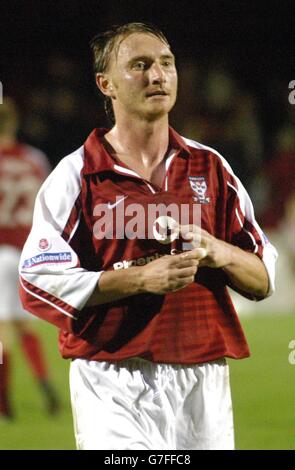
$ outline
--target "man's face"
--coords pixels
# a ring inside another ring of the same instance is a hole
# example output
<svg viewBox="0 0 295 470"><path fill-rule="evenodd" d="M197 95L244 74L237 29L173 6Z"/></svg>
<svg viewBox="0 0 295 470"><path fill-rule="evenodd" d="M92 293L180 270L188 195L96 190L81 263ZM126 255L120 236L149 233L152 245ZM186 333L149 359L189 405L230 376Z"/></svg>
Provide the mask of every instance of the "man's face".
<svg viewBox="0 0 295 470"><path fill-rule="evenodd" d="M157 37L150 34L142 33L133 33L121 41L117 50L117 54L114 52L108 73L110 78L111 86L113 86L113 104L115 116L122 112L129 113L143 119L152 121L157 119L168 113L172 108L176 100L177 86L177 72L175 66L174 56L171 52L169 47Z"/></svg>

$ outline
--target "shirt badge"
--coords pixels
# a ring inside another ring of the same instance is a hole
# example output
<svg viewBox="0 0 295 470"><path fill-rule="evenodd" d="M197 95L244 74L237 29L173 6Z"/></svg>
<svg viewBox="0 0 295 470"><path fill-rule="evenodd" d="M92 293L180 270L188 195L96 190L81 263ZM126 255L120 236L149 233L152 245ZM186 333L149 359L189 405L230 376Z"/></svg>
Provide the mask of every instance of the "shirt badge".
<svg viewBox="0 0 295 470"><path fill-rule="evenodd" d="M39 242L38 247L39 251L45 251L49 250L51 246L50 242L45 238L43 238L39 240Z"/></svg>
<svg viewBox="0 0 295 470"><path fill-rule="evenodd" d="M207 188L207 183L205 177L201 176L189 176L189 181L192 189L196 194L198 196L194 196L194 200L202 204L207 204L210 202L210 198L206 195L208 187Z"/></svg>

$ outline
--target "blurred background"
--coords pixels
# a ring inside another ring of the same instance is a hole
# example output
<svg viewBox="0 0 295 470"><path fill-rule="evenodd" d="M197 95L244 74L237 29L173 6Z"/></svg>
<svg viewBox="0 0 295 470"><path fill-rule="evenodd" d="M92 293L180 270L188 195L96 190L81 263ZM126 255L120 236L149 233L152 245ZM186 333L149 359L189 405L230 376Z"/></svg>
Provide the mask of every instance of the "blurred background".
<svg viewBox="0 0 295 470"><path fill-rule="evenodd" d="M290 82L295 79L294 52L295 1L266 1L222 0L193 1L143 0L134 1L66 0L50 1L28 0L2 0L0 6L0 80L3 85L3 95L12 97L18 106L21 116L19 139L40 149L46 154L53 168L62 157L79 147L94 127L109 126L101 101L94 87L89 41L97 32L105 30L111 25L134 21L152 22L162 29L175 52L179 74L179 90L177 104L171 115L171 124L183 135L215 148L227 159L246 187L254 203L257 220L279 251L277 291L271 299L257 303L233 296L246 331L253 354L252 359L232 364L233 399L236 411L237 447L247 449L295 449L295 366L290 363L290 343L295 337L294 319L295 305L295 105L290 102ZM14 394L19 418L10 424L0 422L0 448L74 448L67 384L67 363L58 358L55 330L45 324L38 326L56 374L53 378L64 400L64 407L59 416L47 419L39 413L38 397L33 385L24 391L27 375L23 370L21 354L16 352L20 366L16 368Z"/></svg>

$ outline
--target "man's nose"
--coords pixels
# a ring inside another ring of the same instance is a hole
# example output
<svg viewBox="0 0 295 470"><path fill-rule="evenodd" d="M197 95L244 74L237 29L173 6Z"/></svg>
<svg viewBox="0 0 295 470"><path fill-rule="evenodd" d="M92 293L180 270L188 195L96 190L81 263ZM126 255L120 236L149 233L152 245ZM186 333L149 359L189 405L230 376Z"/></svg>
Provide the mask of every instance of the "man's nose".
<svg viewBox="0 0 295 470"><path fill-rule="evenodd" d="M156 63L155 63L151 66L150 71L150 78L152 83L162 83L166 81L166 79L164 71L160 64Z"/></svg>

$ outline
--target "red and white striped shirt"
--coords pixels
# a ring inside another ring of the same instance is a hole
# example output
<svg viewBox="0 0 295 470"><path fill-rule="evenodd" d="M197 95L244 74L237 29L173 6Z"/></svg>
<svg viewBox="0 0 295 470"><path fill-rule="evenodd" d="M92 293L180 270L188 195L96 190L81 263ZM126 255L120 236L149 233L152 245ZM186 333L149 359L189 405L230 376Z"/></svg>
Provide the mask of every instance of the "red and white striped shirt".
<svg viewBox="0 0 295 470"><path fill-rule="evenodd" d="M146 212L151 204L187 204L191 218L195 202L201 207L201 226L214 236L255 254L263 260L269 275L270 295L274 287L274 268L277 255L255 220L252 204L246 191L225 160L215 150L180 136L170 127L170 153L166 161L166 173L162 187L146 181L125 165L116 161L105 149L101 139L107 129L95 129L82 147L62 160L43 185L37 197L32 230L23 250L20 268L22 301L25 309L60 327L59 345L62 356L66 358L84 358L101 361L118 361L137 356L154 362L171 363L201 363L224 357L241 358L249 356L248 346L227 289L230 281L222 269L199 268L194 282L183 289L164 295L141 294L94 307L84 307L96 286L102 271L144 264L164 254L171 253L171 243L164 244L152 237L131 238L119 231L127 227L135 204L141 203L144 215L140 223L151 222ZM110 220L115 220L119 210L123 218L117 232L111 236L100 237L102 231L107 234L110 229ZM110 210L112 217L101 224L102 206Z"/></svg>

